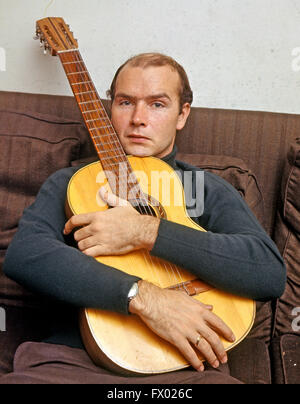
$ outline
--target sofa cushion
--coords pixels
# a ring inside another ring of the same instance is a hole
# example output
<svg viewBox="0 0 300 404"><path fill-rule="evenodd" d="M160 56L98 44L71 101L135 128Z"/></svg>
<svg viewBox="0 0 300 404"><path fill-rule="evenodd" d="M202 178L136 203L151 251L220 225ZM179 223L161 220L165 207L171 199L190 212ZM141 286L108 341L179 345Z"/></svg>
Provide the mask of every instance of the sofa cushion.
<svg viewBox="0 0 300 404"><path fill-rule="evenodd" d="M1 309L5 314L5 319L4 323L5 327L0 329L0 376L10 372L13 370L13 360L14 354L18 346L22 343L29 340L32 341L39 341L47 335L47 326L49 317L45 312L45 310L41 311L38 309L23 307L15 307L0 305Z"/></svg>
<svg viewBox="0 0 300 404"><path fill-rule="evenodd" d="M70 165L72 160L80 158L82 150L86 150L85 143L90 142L82 123L49 115L17 110L0 110L0 148L1 152L0 167L0 296L0 303L11 305L30 305L34 303L34 297L2 273L2 266L6 250L17 229L18 222L24 209L33 202L40 187L47 177L57 170Z"/></svg>
<svg viewBox="0 0 300 404"><path fill-rule="evenodd" d="M280 337L274 338L271 345L271 358L272 364L273 384L300 384L300 336L287 334Z"/></svg>
<svg viewBox="0 0 300 404"><path fill-rule="evenodd" d="M264 226L264 207L263 198L255 175L251 172L243 161L237 158L224 156L193 154L177 153L176 159L180 160L213 173L221 177L231 184L234 188L238 190L262 226ZM248 337L260 339L267 343L270 341L272 328L272 309L271 302L256 302L256 317L254 325Z"/></svg>
<svg viewBox="0 0 300 404"><path fill-rule="evenodd" d="M300 327L295 326L295 321L300 312L300 307L298 311L297 309L300 305L300 137L291 146L283 173L280 199L277 214L277 220L275 228L275 240L286 264L287 272L287 285L284 293L277 303L274 328L274 334L278 336L287 333L292 333L300 335Z"/></svg>
<svg viewBox="0 0 300 404"><path fill-rule="evenodd" d="M228 362L231 376L241 381L246 384L271 384L272 377L271 376L271 365L269 351L267 345L261 340L253 338L248 338L243 341L228 354Z"/></svg>
<svg viewBox="0 0 300 404"><path fill-rule="evenodd" d="M193 154L177 153L176 159L184 161L192 165L209 171L221 177L227 181L236 189L237 189L244 198L250 208L262 225L264 225L264 210L262 193L261 192L255 176L249 169L245 163L240 159L232 157L211 155Z"/></svg>

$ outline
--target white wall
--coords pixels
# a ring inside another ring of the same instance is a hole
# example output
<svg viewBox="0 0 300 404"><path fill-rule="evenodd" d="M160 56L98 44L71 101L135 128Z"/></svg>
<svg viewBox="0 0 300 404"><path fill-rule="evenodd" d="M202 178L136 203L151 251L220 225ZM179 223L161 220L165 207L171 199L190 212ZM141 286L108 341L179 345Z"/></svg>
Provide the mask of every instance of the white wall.
<svg viewBox="0 0 300 404"><path fill-rule="evenodd" d="M79 47L100 94L103 98L117 67L130 56L143 51L160 51L174 56L187 70L195 95L194 106L300 113L300 61L297 57L300 45L300 0L85 0L0 0L0 90L71 95L68 83L57 58L43 55L37 42L32 39L36 19L48 16L63 16L79 40Z"/></svg>

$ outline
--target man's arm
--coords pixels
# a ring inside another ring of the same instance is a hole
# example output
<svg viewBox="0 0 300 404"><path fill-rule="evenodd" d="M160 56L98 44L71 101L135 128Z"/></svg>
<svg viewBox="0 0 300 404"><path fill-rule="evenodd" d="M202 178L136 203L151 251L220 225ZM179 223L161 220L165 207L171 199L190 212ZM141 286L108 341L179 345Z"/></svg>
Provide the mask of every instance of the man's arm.
<svg viewBox="0 0 300 404"><path fill-rule="evenodd" d="M286 280L286 271L284 262L275 244L263 229L239 193L228 183L222 179L210 173L205 173L205 189L204 214L195 221L208 232L202 232L165 220L161 220L157 239L151 254L184 267L204 281L219 289L256 300L268 300L280 297L284 291Z"/></svg>
<svg viewBox="0 0 300 404"><path fill-rule="evenodd" d="M66 169L58 172L51 176L42 187L33 205L26 209L20 221L18 230L7 251L3 268L5 274L30 290L59 301L79 307L89 307L105 309L128 314L127 296L130 288L134 282L140 279L99 263L93 258L82 253L76 248L66 245L63 231L66 220L64 209L67 185L75 169Z"/></svg>

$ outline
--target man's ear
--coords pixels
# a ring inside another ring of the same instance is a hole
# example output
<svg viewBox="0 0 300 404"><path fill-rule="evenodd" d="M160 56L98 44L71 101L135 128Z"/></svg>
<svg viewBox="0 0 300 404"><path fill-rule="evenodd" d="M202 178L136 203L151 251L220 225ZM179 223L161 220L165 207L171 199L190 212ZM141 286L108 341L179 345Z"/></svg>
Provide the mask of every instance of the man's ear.
<svg viewBox="0 0 300 404"><path fill-rule="evenodd" d="M191 110L191 106L189 103L185 103L182 107L182 109L180 115L178 116L178 120L176 128L179 131L183 129L186 123L186 122Z"/></svg>

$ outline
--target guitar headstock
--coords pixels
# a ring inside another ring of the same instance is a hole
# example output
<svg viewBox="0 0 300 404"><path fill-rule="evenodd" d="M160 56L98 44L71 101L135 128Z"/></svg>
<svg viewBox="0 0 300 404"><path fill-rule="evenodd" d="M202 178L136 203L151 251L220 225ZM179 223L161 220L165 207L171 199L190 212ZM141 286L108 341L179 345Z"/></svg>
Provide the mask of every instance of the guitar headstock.
<svg viewBox="0 0 300 404"><path fill-rule="evenodd" d="M74 49L78 49L78 44L76 39L74 39L73 34L70 30L68 25L64 21L62 18L54 17L49 17L36 21L36 35L33 39L39 39L42 47L44 44L44 53L50 52L52 56L56 56L58 52L70 50Z"/></svg>

